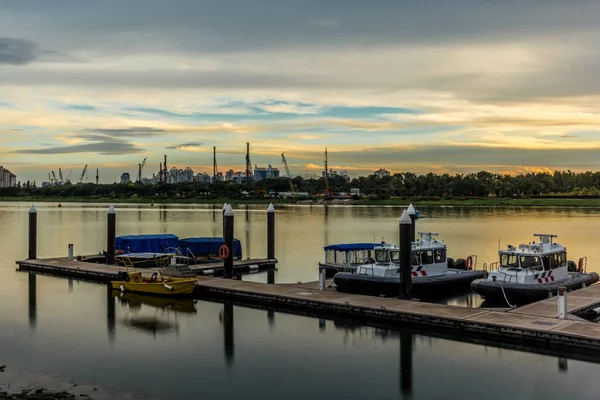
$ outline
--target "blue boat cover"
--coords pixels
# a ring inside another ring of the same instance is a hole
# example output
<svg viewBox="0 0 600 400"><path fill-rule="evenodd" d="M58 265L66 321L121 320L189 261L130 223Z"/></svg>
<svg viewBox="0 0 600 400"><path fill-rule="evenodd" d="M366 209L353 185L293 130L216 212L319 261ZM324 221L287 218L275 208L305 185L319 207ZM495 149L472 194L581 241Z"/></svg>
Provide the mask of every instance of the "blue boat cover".
<svg viewBox="0 0 600 400"><path fill-rule="evenodd" d="M372 250L375 246L380 245L379 243L375 244L376 243L347 243L345 244L336 244L325 246L324 249L326 251L330 250L343 252L347 252L359 250Z"/></svg>
<svg viewBox="0 0 600 400"><path fill-rule="evenodd" d="M204 256L210 254L218 254L218 250L224 243L224 239L221 237L197 237L193 238L179 239L179 246L183 254L185 254L185 248L189 249L195 256ZM233 253L233 257L236 258L242 257L242 249L240 240L234 238Z"/></svg>
<svg viewBox="0 0 600 400"><path fill-rule="evenodd" d="M147 235L134 235L120 236L116 237L116 249L121 250L127 253L164 253L169 248L177 248L179 239L176 235L170 234L149 234Z"/></svg>

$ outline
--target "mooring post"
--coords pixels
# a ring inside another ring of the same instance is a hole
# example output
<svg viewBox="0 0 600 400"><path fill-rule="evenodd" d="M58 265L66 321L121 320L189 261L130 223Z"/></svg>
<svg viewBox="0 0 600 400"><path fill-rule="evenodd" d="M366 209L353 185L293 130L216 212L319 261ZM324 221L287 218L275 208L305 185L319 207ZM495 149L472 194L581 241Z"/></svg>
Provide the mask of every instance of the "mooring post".
<svg viewBox="0 0 600 400"><path fill-rule="evenodd" d="M399 234L400 258L400 272L399 276L400 286L400 299L411 299L412 275L412 266L411 259L412 243L411 236L412 222L406 210L404 210L400 219Z"/></svg>
<svg viewBox="0 0 600 400"><path fill-rule="evenodd" d="M408 206L407 212L411 220L412 225L411 232L411 240L413 243L416 239L416 211L412 204L412 203Z"/></svg>
<svg viewBox="0 0 600 400"><path fill-rule="evenodd" d="M29 211L29 242L28 255L28 259L37 259L37 211L33 203Z"/></svg>
<svg viewBox="0 0 600 400"><path fill-rule="evenodd" d="M68 244L68 260L71 261L74 259L73 252L73 244Z"/></svg>
<svg viewBox="0 0 600 400"><path fill-rule="evenodd" d="M227 209L228 205L229 204L225 203L224 202L222 211L223 215L223 239L225 236L225 213Z"/></svg>
<svg viewBox="0 0 600 400"><path fill-rule="evenodd" d="M234 233L234 213L231 205L228 205L224 213L224 244L229 250L227 257L224 260L224 278L232 278L234 274L233 263L233 255Z"/></svg>
<svg viewBox="0 0 600 400"><path fill-rule="evenodd" d="M561 319L565 319L567 315L567 288L563 286L562 286L558 288L558 318Z"/></svg>
<svg viewBox="0 0 600 400"><path fill-rule="evenodd" d="M110 265L114 265L115 261L116 230L116 212L114 206L110 205L107 212L107 246L106 263Z"/></svg>
<svg viewBox="0 0 600 400"><path fill-rule="evenodd" d="M271 260L275 258L275 209L273 205L274 204L270 204L267 210L267 258Z"/></svg>
<svg viewBox="0 0 600 400"><path fill-rule="evenodd" d="M323 266L319 266L319 290L325 290L326 286L326 268Z"/></svg>

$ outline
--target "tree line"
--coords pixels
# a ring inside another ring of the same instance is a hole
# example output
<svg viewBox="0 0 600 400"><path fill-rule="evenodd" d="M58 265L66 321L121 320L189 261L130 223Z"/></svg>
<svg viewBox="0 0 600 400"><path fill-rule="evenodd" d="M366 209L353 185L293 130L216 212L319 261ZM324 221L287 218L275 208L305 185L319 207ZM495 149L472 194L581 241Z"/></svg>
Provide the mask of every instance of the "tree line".
<svg viewBox="0 0 600 400"><path fill-rule="evenodd" d="M335 195L350 194L352 188L358 188L361 195L381 199L393 197L486 197L490 196L503 197L519 197L549 195L600 196L600 172L574 172L562 171L531 173L513 175L492 173L485 171L467 174L437 174L431 173L420 175L409 172L404 172L382 177L373 175L356 178L348 182L343 176L331 176L326 183L324 178L314 179L292 178L273 178L247 184L229 181L210 183L191 182L187 183L147 185L137 183L121 184L117 183L97 185L93 183L75 184L68 183L58 186L37 187L34 183L29 182L10 188L0 188L0 196L9 197L31 196L38 197L144 197L223 198L236 199L246 197L264 197L294 190L308 198L322 195L329 192Z"/></svg>

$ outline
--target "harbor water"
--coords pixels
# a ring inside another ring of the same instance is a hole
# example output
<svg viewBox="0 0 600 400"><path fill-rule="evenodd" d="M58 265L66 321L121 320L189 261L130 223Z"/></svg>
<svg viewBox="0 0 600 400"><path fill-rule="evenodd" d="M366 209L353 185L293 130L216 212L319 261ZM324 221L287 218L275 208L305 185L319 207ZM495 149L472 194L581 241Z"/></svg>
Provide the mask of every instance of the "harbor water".
<svg viewBox="0 0 600 400"><path fill-rule="evenodd" d="M556 398L597 399L600 391L598 360L494 346L489 343L467 343L426 332L361 325L343 320L328 320L204 301L159 299L140 295L114 293L102 284L17 272L13 261L26 257L28 203L0 203L0 223L3 228L0 303L0 365L8 365L0 377L0 391L21 385L79 388L94 398L185 399L193 398L216 399L238 398L255 399L448 399L481 396L492 399L541 399ZM588 258L588 270L600 272L600 250L594 241L600 208L496 208L418 207L423 218L418 220L417 231L436 232L448 246L448 254L455 259L477 254L479 265L496 261L498 248L533 241L533 233L553 233L568 250L569 259ZM323 260L323 245L344 242L398 241L398 220L403 207L281 206L276 212L276 256L279 260L276 283L305 282L317 280L317 263ZM74 254L93 254L105 249L107 205L38 203L38 257L67 256L68 244L74 244ZM221 235L222 213L220 205L117 205L117 234L174 233L180 237ZM263 258L266 254L266 205L235 207L235 237L241 240L244 257ZM482 302L475 294L445 300L449 304L478 307ZM244 275L243 280L266 282L266 273Z"/></svg>

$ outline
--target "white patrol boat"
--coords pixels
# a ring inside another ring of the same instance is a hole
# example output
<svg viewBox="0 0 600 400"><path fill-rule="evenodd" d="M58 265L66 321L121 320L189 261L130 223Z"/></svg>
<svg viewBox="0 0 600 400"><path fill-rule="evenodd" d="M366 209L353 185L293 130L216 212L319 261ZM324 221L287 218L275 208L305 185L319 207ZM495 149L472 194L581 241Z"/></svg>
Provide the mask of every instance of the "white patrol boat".
<svg viewBox="0 0 600 400"><path fill-rule="evenodd" d="M471 289L491 303L509 305L521 305L537 301L556 295L559 287L564 286L570 291L590 285L598 281L599 277L597 273L586 273L586 257L580 258L578 264L567 260L567 252L566 248L553 240L558 235L548 234L534 234L534 237L539 237L539 242L531 242L527 244L521 244L517 247L509 245L507 249L499 251L500 261L491 264L492 271L486 279L478 279L471 284Z"/></svg>
<svg viewBox="0 0 600 400"><path fill-rule="evenodd" d="M413 242L411 247L412 269L412 296L417 297L436 296L450 291L468 288L472 281L486 276L486 272L473 270L476 263L477 257L473 255L468 257L464 263L450 263L447 257L447 249L445 243L434 238L437 233L419 233L419 240ZM374 247L374 258L369 259L363 264L357 266L355 273L345 272L337 273L333 278L338 291L352 293L383 296L395 296L399 295L400 251L398 246L383 244Z"/></svg>

